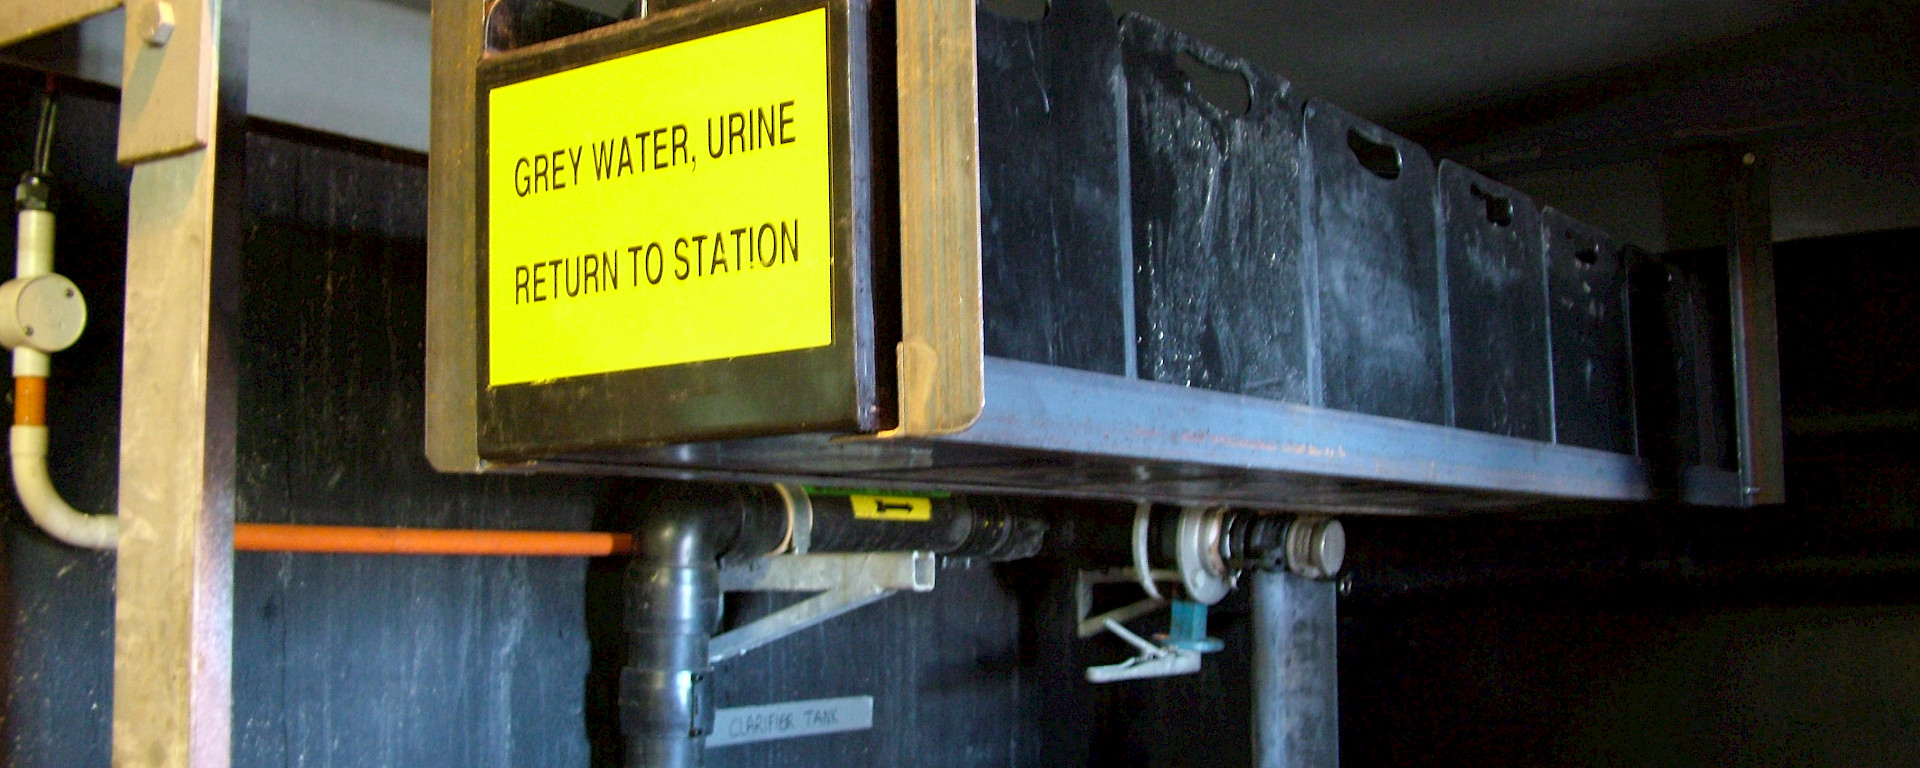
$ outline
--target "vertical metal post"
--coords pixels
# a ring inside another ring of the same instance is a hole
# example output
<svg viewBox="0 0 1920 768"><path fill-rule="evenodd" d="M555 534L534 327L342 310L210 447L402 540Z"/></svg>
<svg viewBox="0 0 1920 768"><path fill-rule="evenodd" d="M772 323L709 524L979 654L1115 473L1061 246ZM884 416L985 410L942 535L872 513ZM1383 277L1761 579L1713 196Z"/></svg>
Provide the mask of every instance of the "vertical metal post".
<svg viewBox="0 0 1920 768"><path fill-rule="evenodd" d="M428 211L426 374L426 453L434 468L444 472L476 472L485 468L477 449L478 346L477 333L477 187L477 68L482 57L485 34L484 2L437 2L432 4L431 120Z"/></svg>
<svg viewBox="0 0 1920 768"><path fill-rule="evenodd" d="M899 427L890 434L898 438L958 433L977 421L984 403L980 236L978 123L975 3L970 0L922 0L896 4L901 264L902 337L898 351Z"/></svg>
<svg viewBox="0 0 1920 768"><path fill-rule="evenodd" d="M1736 151L1728 191L1729 295L1736 404L1735 416L1743 496L1748 505L1777 504L1786 502L1778 349L1776 295L1773 262L1770 182L1765 159L1758 150Z"/></svg>
<svg viewBox="0 0 1920 768"><path fill-rule="evenodd" d="M115 677L112 756L116 768L222 768L230 764L231 736L232 527L234 507L235 374L231 352L237 306L241 200L240 176L245 152L237 121L244 113L245 25L223 0L173 2L190 47L180 46L183 29L170 42L130 36L122 118L138 119L147 106L171 100L183 88L213 91L202 107L216 114L186 116L210 128L204 136L144 153L133 173L130 201L118 512L121 522L116 588ZM204 57L188 68L150 60L175 56ZM178 81L158 71L184 71Z"/></svg>
<svg viewBox="0 0 1920 768"><path fill-rule="evenodd" d="M1772 251L1771 195L1766 155L1758 149L1736 145L1715 145L1668 155L1663 166L1665 215L1671 251L1724 247L1727 285L1727 337L1731 358L1704 361L1731 376L1733 408L1713 413L1731 413L1728 454L1719 452L1717 431L1703 426L1703 463L1714 465L1721 456L1735 460L1738 486L1721 502L1749 506L1785 502L1785 480L1778 355L1776 295ZM1705 403L1707 409L1720 407L1722 403ZM1712 418L1703 412L1703 425Z"/></svg>
<svg viewBox="0 0 1920 768"><path fill-rule="evenodd" d="M1335 768L1339 763L1336 584L1309 579L1287 572L1258 571L1253 574L1254 640L1254 702L1255 764L1258 768Z"/></svg>

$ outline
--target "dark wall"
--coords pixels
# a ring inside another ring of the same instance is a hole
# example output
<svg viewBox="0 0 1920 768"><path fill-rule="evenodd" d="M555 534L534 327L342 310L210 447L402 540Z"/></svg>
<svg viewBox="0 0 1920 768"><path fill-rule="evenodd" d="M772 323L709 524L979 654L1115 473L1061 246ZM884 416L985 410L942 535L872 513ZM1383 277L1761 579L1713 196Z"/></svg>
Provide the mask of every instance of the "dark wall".
<svg viewBox="0 0 1920 768"><path fill-rule="evenodd" d="M599 482L448 477L431 472L419 451L424 289L424 168L419 158L256 133L248 138L249 189L239 373L238 518L260 521L582 529L591 515ZM235 567L234 736L237 765L561 765L585 761L580 690L586 667L581 594L584 566L579 560L394 559L240 554ZM128 173L113 163L116 121L111 93L62 93L53 168L59 189L58 268L78 282L90 303L90 329L77 346L56 356L51 400L52 476L71 502L86 510L112 511L115 501L120 341ZM9 766L106 765L111 707L112 557L60 547L31 527L10 492L5 495L9 668L1 754ZM9 178L26 166L40 80L12 72L4 79L0 144ZM12 242L12 216L0 234Z"/></svg>
<svg viewBox="0 0 1920 768"><path fill-rule="evenodd" d="M420 450L424 359L424 168L417 159L317 146L314 138L257 131L248 138L249 233L243 255L239 366L238 519L267 522L573 530L588 525L601 483L591 480L458 477L433 473ZM235 565L234 762L244 765L567 765L585 758L580 695L586 667L581 596L585 564L579 559L398 558L241 553Z"/></svg>
<svg viewBox="0 0 1920 768"><path fill-rule="evenodd" d="M1354 576L1342 605L1343 746L1347 764L1902 764L1920 724L1920 619L1910 587L1920 579L1920 382L1912 300L1920 235L1906 231L1780 246L1781 324L1792 505L1754 512L1554 510L1523 518L1353 521ZM618 561L341 557L240 554L235 567L234 745L235 765L581 766L615 764L610 675L619 666ZM421 456L424 170L421 158L261 125L249 141L249 241L245 249L239 389L239 515L243 520L558 529L621 526L615 482L580 478L453 477L432 473ZM1246 606L1222 605L1213 632L1229 644L1197 677L1095 688L1080 681L1082 667L1124 659L1124 645L1071 638L1070 561L1051 557L1011 566L948 565L935 593L901 596L720 666L720 707L862 693L876 696L875 731L713 750L714 766L892 765L965 766L1239 766L1248 764ZM0 629L0 762L20 766L105 766L111 708L112 557L56 546L29 525L6 493ZM77 346L55 358L53 478L76 506L109 511L115 499L126 172L113 164L113 94L64 94L54 173L62 180L60 266L89 296L93 326ZM0 75L0 176L23 168L39 78ZM771 609L766 597L733 601L737 617Z"/></svg>
<svg viewBox="0 0 1920 768"><path fill-rule="evenodd" d="M1343 744L1349 764L1630 765L1912 765L1920 715L1920 606L1912 586L1920 581L1920 335L1914 332L1920 229L1777 244L1789 504L1753 510L1650 508L1603 514L1558 510L1501 520L1352 521L1349 593L1342 604Z"/></svg>
<svg viewBox="0 0 1920 768"><path fill-rule="evenodd" d="M0 702L5 739L0 741L0 762L21 766L107 765L109 748L114 564L112 555L67 548L41 533L21 512L9 479L0 503L4 516L4 597L6 625L0 632L8 683ZM116 113L110 102L66 96L61 101L51 172L56 180L56 269L74 281L88 301L89 328L72 348L54 357L48 407L50 425L49 472L67 502L84 511L111 511L116 503L122 309L128 175L111 160L117 136ZM31 147L39 112L37 77L0 76L0 174L8 191L31 162ZM0 219L0 239L12 253L17 223L11 205Z"/></svg>
<svg viewBox="0 0 1920 768"><path fill-rule="evenodd" d="M622 660L618 560L336 556L240 553L234 566L233 763L242 766L617 766L619 747L611 681ZM432 472L422 454L425 169L422 157L256 123L247 139L247 208L238 363L238 518L242 521L562 530L631 525L631 512L611 506L635 489L592 478L450 476ZM717 693L720 707L842 695L874 695L877 727L871 732L714 750L712 765L771 766L851 763L1004 766L1036 764L1050 694L1028 659L1063 642L1022 641L1022 615L1037 609L1016 600L1002 570L963 562L944 565L935 593L902 596L721 666ZM0 764L21 766L107 766L111 709L113 557L58 546L26 521L9 489L0 505L6 516L0 588L0 663ZM54 169L62 187L57 266L80 285L91 303L91 329L76 347L55 357L52 476L70 501L84 509L110 511L115 503L120 337L128 173L114 164L114 94L63 92ZM26 168L41 78L0 70L0 175ZM736 601L736 616L753 616L774 604L757 596ZM0 236L12 242L13 218L7 215Z"/></svg>

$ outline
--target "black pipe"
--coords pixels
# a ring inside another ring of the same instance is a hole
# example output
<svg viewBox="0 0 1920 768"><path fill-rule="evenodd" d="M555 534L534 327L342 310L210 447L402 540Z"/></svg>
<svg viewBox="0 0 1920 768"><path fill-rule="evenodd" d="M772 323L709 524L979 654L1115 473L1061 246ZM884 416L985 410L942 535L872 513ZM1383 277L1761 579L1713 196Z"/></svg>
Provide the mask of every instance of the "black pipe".
<svg viewBox="0 0 1920 768"><path fill-rule="evenodd" d="M807 491L811 511L810 552L844 552L931 551L945 555L978 557L995 562L1033 557L1042 545L1047 526L1020 501L995 497L972 497L902 493L898 495L862 494L818 489Z"/></svg>
<svg viewBox="0 0 1920 768"><path fill-rule="evenodd" d="M787 499L769 485L663 483L644 501L634 533L634 554L627 571L625 626L629 635L629 659L621 674L619 702L629 768L696 768L704 764L704 739L711 731L714 715L708 645L721 617L720 563L774 554L795 534ZM1031 556L1039 549L1047 526L1015 502L994 498L869 494L791 489L789 493L808 493L810 551L823 552L922 550L1000 560Z"/></svg>
<svg viewBox="0 0 1920 768"><path fill-rule="evenodd" d="M747 558L773 553L787 537L787 511L776 491L764 486L663 483L645 503L634 536L635 553L627 571L626 627L629 634L629 659L621 677L619 700L629 768L696 768L703 765L704 737L711 731L713 716L708 645L718 623L721 601L718 564L722 558Z"/></svg>

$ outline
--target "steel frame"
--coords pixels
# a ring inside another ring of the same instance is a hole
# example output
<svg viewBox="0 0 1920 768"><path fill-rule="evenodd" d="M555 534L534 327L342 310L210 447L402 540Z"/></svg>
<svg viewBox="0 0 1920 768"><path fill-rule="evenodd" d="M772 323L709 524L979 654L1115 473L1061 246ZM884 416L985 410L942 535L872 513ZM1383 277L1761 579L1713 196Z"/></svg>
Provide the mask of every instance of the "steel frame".
<svg viewBox="0 0 1920 768"><path fill-rule="evenodd" d="M1030 494L1352 512L1397 512L1503 508L1554 499L1637 501L1651 496L1641 461L1631 456L982 356L981 344L978 125L972 2L945 1L897 5L900 164L902 339L898 348L898 428L876 434L823 433L689 443L561 456L507 466L480 459L475 439L478 341L473 266L476 253L474 90L482 69L479 12L463 3L436 10L435 135L429 273L428 454L445 471L554 471L717 479L850 481Z"/></svg>

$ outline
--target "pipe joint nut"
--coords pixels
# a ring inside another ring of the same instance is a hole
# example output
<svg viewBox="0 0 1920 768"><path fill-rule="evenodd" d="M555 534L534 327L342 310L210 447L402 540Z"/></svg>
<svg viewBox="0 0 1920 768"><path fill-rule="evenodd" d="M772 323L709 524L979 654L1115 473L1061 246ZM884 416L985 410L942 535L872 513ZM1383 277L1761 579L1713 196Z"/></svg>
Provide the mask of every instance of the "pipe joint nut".
<svg viewBox="0 0 1920 768"><path fill-rule="evenodd" d="M1346 541L1343 526L1338 520L1324 517L1299 517L1289 525L1286 535L1287 566L1290 571L1305 578L1322 580L1329 579L1338 574L1344 563Z"/></svg>

